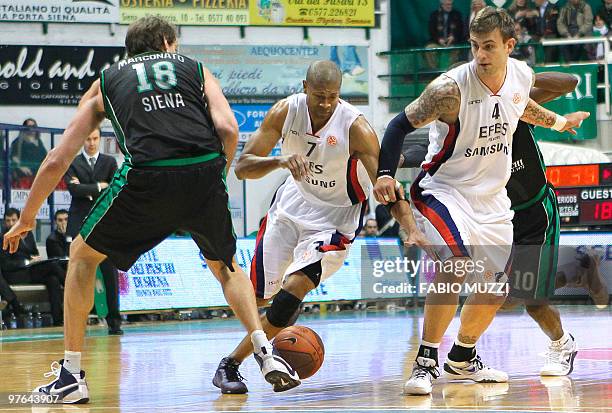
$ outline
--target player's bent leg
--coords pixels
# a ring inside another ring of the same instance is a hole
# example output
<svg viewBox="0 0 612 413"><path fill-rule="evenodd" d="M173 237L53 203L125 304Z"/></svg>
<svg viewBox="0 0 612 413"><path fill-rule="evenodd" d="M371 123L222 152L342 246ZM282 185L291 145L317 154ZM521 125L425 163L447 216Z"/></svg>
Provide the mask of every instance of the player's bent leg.
<svg viewBox="0 0 612 413"><path fill-rule="evenodd" d="M64 297L64 312L65 358L58 362L53 362L51 366L51 372L46 374L46 378L53 375L54 379L49 383L35 388L33 393L48 396L49 401L59 403L87 403L89 399L89 392L84 372L80 367L80 353L83 347L87 318L93 305L94 297L95 271L99 263L107 257L86 244L80 235L72 243L70 251L70 259L66 279Z"/></svg>
<svg viewBox="0 0 612 413"><path fill-rule="evenodd" d="M268 339L274 338L282 329L295 323L299 315L301 302L308 292L315 288L315 283L320 276L320 263L316 263L303 269L308 275L303 272L299 272L289 276L283 287L274 297L271 305L261 319L263 329ZM213 379L213 384L221 389L223 393L240 394L245 393L249 390L243 382L243 378L238 371L241 362L253 352L253 346L248 335L227 358L222 359ZM274 387L274 391L284 391L297 386L296 382L285 379L285 384L280 380ZM269 298L258 299L258 303L267 304Z"/></svg>
<svg viewBox="0 0 612 413"><path fill-rule="evenodd" d="M502 383L508 381L508 375L504 372L489 367L484 364L477 353L475 346L477 341L491 323L497 311L506 299L506 295L482 294L477 293L470 296L463 307L460 316L461 324L458 336L447 358L444 368L445 375L450 379L469 380L482 383Z"/></svg>

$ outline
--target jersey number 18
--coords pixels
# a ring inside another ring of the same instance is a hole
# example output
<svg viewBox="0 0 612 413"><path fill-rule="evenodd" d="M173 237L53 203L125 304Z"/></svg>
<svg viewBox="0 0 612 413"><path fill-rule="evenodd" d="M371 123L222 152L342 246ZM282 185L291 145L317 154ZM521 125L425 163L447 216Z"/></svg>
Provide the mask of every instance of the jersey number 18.
<svg viewBox="0 0 612 413"><path fill-rule="evenodd" d="M154 81L158 88L163 89L170 89L176 87L177 83L177 79L173 62L161 61L152 65ZM153 86L150 80L144 63L133 64L132 67L136 72L138 79L138 85L137 89L138 93L147 92L153 90Z"/></svg>

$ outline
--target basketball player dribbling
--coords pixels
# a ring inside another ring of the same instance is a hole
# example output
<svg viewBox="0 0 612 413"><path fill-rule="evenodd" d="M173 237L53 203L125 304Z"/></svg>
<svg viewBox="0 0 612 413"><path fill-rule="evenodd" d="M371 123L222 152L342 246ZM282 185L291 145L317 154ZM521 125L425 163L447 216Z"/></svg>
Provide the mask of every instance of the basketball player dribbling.
<svg viewBox="0 0 612 413"><path fill-rule="evenodd" d="M541 107L528 97L534 78L533 72L525 63L509 58L515 44L513 19L504 10L487 7L479 12L470 25L470 38L474 60L442 75L426 87L425 91L388 125L381 145L378 178L374 191L377 200L384 204L396 201L394 176L405 135L431 122L429 151L421 173L412 186L411 197L417 224L437 251L437 258L458 268L470 261L482 264L482 270L475 274L477 282L506 284L513 234L511 205L504 187L510 176L512 136L519 120L560 131L573 131L588 114L580 112L562 117ZM461 312L461 328L444 366L445 373L452 379L467 379L479 382L505 382L508 378L506 373L488 367L482 362L475 349L476 342L489 325L505 299L505 294L475 293L469 296ZM454 317L458 304L458 294L437 292L427 295L422 339L411 375L404 387L405 394L430 394L434 380L438 377L438 348L445 332ZM462 283L464 279L453 272L437 271L434 284ZM407 211L409 230L417 231L412 213L406 202L399 202L400 208Z"/></svg>
<svg viewBox="0 0 612 413"><path fill-rule="evenodd" d="M224 175L234 156L238 138L238 127L232 111L215 78L202 64L176 52L178 44L176 28L161 18L145 17L130 25L126 37L127 58L111 65L89 89L58 146L49 152L36 177L20 220L4 237L3 247L13 253L17 248L21 235L34 227L37 211L65 173L88 136L106 116L111 120L125 161L84 221L79 236L72 242L65 291L65 355L63 361L52 363L52 383L35 388L34 392L52 396L58 403L85 403L89 401L89 391L81 361L87 318L92 307L96 266L107 257L121 270L127 271L141 254L149 250L178 230L189 232L204 256L210 269L222 285L226 300L249 332L250 350L254 350L266 380L272 384L299 380L279 356L272 354L272 347L262 330L252 289L244 273L235 263L236 240L233 230Z"/></svg>
<svg viewBox="0 0 612 413"><path fill-rule="evenodd" d="M293 95L276 103L267 114L261 126L247 143L236 167L236 175L242 179L257 179L279 168L288 169L291 173L275 194L270 209L259 230L250 275L260 305L265 305L273 297L271 306L262 318L263 327L269 338L273 337L297 318L300 306L306 294L342 267L350 244L360 231L368 192L376 173L379 149L377 136L362 114L353 106L339 98L343 74L332 61L316 61L308 69L303 93ZM212 383L224 393L244 393L248 391L238 371L239 365L252 351L246 336L231 354L221 360ZM283 385L275 385L274 391L286 391L299 383L287 382ZM282 156L267 156L281 139Z"/></svg>

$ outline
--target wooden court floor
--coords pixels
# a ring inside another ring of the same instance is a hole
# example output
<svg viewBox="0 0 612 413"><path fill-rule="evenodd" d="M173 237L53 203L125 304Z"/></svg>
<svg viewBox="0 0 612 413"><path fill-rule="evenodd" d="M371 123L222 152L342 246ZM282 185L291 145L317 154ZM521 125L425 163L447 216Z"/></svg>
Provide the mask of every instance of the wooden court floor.
<svg viewBox="0 0 612 413"><path fill-rule="evenodd" d="M285 393L275 394L260 375L255 360L249 359L241 368L250 391L247 395L221 395L210 381L220 358L228 353L243 334L237 320L194 321L127 326L123 337L107 336L101 327L91 328L83 361L91 393L91 403L83 406L16 406L7 403L7 395L26 391L47 380L42 375L49 370L49 364L63 356L61 332L55 329L6 331L2 336L0 351L0 412L131 412L266 411L280 410L303 411L372 411L423 410L467 411L471 410L504 411L612 412L612 312L588 306L560 307L565 328L576 337L579 349L574 372L568 377L543 379L538 374L548 340L530 318L522 312L500 313L479 344L479 352L486 363L509 372L509 384L477 384L438 380L432 396L403 396L402 387L410 371L417 346L423 315L418 312L357 312L304 317L298 322L314 329L321 335L326 347L325 361L320 371L297 388ZM441 348L442 363L459 326L457 318L451 326Z"/></svg>

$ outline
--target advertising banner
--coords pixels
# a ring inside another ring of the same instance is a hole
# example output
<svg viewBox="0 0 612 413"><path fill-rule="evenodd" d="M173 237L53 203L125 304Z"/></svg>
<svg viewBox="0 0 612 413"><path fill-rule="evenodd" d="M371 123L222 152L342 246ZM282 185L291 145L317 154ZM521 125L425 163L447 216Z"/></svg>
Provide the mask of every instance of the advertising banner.
<svg viewBox="0 0 612 413"><path fill-rule="evenodd" d="M227 306L220 285L213 276L195 243L189 238L169 238L150 251L142 255L132 268L126 272L119 272L120 305L121 311L130 311L160 309ZM367 258L362 257L362 245L379 245L394 249L396 255L400 254L398 241L391 239L357 239L351 247L343 266L339 271L308 294L305 301L310 302L341 300L356 300L362 297L361 280L361 261ZM238 239L236 259L241 268L249 274L251 261L254 255L255 239Z"/></svg>
<svg viewBox="0 0 612 413"><path fill-rule="evenodd" d="M263 45L245 46L238 45L226 46L181 46L181 52L202 62L220 81L224 94L232 104L253 104L270 105L286 96L303 91L302 81L305 79L308 66L315 61L325 59L335 61L344 73L341 92L341 97L353 104L366 105L368 101L368 47L346 46L267 46Z"/></svg>
<svg viewBox="0 0 612 413"><path fill-rule="evenodd" d="M321 26L352 27L372 27L375 23L375 0L326 1L322 0L251 0L250 25L292 26Z"/></svg>
<svg viewBox="0 0 612 413"><path fill-rule="evenodd" d="M0 0L0 21L37 22L68 23L117 23L119 20L119 0L47 0L43 1L37 0Z"/></svg>
<svg viewBox="0 0 612 413"><path fill-rule="evenodd" d="M0 105L77 105L81 97L98 77L102 70L124 57L124 47L45 46L14 46L0 46Z"/></svg>
<svg viewBox="0 0 612 413"><path fill-rule="evenodd" d="M139 18L151 15L163 17L177 25L249 25L249 4L254 0L163 0L153 1L131 0L121 0L120 17L120 23L125 24L131 23Z"/></svg>

